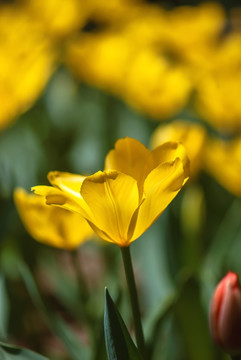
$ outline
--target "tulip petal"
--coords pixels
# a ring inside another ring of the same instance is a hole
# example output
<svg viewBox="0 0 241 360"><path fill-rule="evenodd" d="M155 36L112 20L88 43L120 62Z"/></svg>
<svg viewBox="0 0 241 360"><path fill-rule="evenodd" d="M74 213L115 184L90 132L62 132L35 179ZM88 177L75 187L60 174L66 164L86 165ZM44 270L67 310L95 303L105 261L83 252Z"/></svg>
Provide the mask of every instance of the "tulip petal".
<svg viewBox="0 0 241 360"><path fill-rule="evenodd" d="M187 156L186 153L185 147L180 143L176 142L166 142L156 148L152 151L153 165L152 169L151 170L158 166L158 165L162 163L174 161L176 158L180 158L182 160L184 168L186 168L187 171L189 166L189 161Z"/></svg>
<svg viewBox="0 0 241 360"><path fill-rule="evenodd" d="M133 214L138 206L139 202L139 197L138 188L136 180L125 174L120 173L116 171L108 171L102 172L100 171L93 175L86 177L81 188L81 195L91 210L93 216L89 223L91 223L102 232L104 232L112 241L120 246L127 246L128 244L127 236L130 222Z"/></svg>
<svg viewBox="0 0 241 360"><path fill-rule="evenodd" d="M188 175L184 167L182 160L178 158L172 162L163 163L149 173L144 183L144 189L145 199L141 205L139 211L137 219L136 228L132 237L131 241L133 241L140 236L141 236L144 231L146 231L165 209L172 200L178 193L188 177Z"/></svg>
<svg viewBox="0 0 241 360"><path fill-rule="evenodd" d="M40 195L45 197L47 206L48 205L53 205L58 206L70 211L80 213L81 215L86 217L88 215L86 215L89 210L83 200L84 199L78 199L78 196L76 199L56 188L49 186L36 186L31 188L31 189L35 194Z"/></svg>
<svg viewBox="0 0 241 360"><path fill-rule="evenodd" d="M84 218L77 214L58 207L50 206L46 205L44 197L32 194L28 194L24 189L16 189L14 192L14 199L20 216L27 230L34 239L42 243L63 249L73 249L78 247L82 243L93 235L93 231L92 230Z"/></svg>
<svg viewBox="0 0 241 360"><path fill-rule="evenodd" d="M61 190L74 196L75 197L80 197L80 190L82 183L85 178L85 176L74 174L63 172L56 171L52 171L48 173L48 179L51 184Z"/></svg>
<svg viewBox="0 0 241 360"><path fill-rule="evenodd" d="M145 146L135 139L130 138L126 137L126 138L118 140L115 145L115 149L110 151L106 157L105 166L105 170L112 170L114 169L130 176L137 180L138 182L145 177L144 171L143 171L146 167L148 159L150 155L150 152Z"/></svg>
<svg viewBox="0 0 241 360"><path fill-rule="evenodd" d="M97 227L90 221L88 221L89 226L90 226L95 233L102 239L108 242L113 243L114 243L114 242L110 236L106 233Z"/></svg>
<svg viewBox="0 0 241 360"><path fill-rule="evenodd" d="M240 333L241 325L241 293L239 285L235 283L239 281L230 277L230 279L227 279L225 286L222 299L222 303L220 307L220 311L218 315L218 332L219 340L223 347L224 347L231 352L240 351L241 347L241 331Z"/></svg>
<svg viewBox="0 0 241 360"><path fill-rule="evenodd" d="M183 120L177 120L167 124L163 124L157 127L152 136L151 145L152 148L156 148L165 141L177 141L182 143L185 147L188 156L191 162L191 177L195 176L199 170L201 166L202 159L205 141L206 139L206 131L204 127L196 123L190 122ZM176 157L182 158L180 155Z"/></svg>

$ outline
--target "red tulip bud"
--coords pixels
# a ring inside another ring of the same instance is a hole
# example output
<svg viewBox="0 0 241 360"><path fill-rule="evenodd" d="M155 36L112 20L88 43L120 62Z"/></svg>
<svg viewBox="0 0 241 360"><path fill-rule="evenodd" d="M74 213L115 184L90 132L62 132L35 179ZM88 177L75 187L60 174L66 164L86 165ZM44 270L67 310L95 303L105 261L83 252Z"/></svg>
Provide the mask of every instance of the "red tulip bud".
<svg viewBox="0 0 241 360"><path fill-rule="evenodd" d="M228 273L220 282L215 289L210 306L210 329L213 339L216 343L218 345L231 355L241 355L241 289L238 274L229 271Z"/></svg>

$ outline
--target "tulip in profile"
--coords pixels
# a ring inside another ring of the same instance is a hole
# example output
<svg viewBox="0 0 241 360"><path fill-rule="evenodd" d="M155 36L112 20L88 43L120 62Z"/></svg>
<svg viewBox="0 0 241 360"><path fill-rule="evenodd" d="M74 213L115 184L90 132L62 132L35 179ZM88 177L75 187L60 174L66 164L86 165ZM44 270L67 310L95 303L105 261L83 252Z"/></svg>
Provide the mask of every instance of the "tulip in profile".
<svg viewBox="0 0 241 360"><path fill-rule="evenodd" d="M43 197L32 194L30 194L20 187L14 190L14 200L21 219L25 227L31 236L38 242L58 248L68 250L74 250L93 236L93 232L86 220L78 214L59 208L46 205Z"/></svg>
<svg viewBox="0 0 241 360"><path fill-rule="evenodd" d="M44 196L47 204L57 206L79 214L85 218L94 231L103 239L123 247L127 247L144 233L161 214L181 189L189 177L189 162L182 144L172 142L163 144L158 147L151 152L137 140L129 138L117 140L115 148L108 153L105 163L105 170L88 176L51 171L48 175L48 179L53 186L36 186L32 188L36 194Z"/></svg>
<svg viewBox="0 0 241 360"><path fill-rule="evenodd" d="M215 289L212 299L210 309L210 329L212 337L216 344L233 356L234 355L241 355L241 289L238 274L233 272L229 272L220 282Z"/></svg>
<svg viewBox="0 0 241 360"><path fill-rule="evenodd" d="M140 312L135 282L129 247L131 243L142 235L162 213L178 193L189 178L189 162L184 148L181 144L174 142L164 143L151 152L137 140L129 138L125 138L117 141L114 149L109 152L105 160L105 169L89 176L85 176L55 171L48 174L48 179L53 186L36 186L32 188L36 194L45 197L47 205L52 205L80 215L85 219L97 235L104 240L118 245L121 249L133 315L137 346L144 359L145 350L144 337L140 316Z"/></svg>

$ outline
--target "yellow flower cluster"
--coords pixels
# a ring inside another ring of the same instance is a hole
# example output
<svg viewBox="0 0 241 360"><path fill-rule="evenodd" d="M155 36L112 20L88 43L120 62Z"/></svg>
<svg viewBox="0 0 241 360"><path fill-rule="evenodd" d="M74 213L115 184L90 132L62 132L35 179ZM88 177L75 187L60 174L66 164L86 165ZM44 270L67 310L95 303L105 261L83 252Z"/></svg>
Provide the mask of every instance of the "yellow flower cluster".
<svg viewBox="0 0 241 360"><path fill-rule="evenodd" d="M10 5L0 5L0 43L1 47L0 64L0 100L3 105L0 114L0 128L4 127L15 117L23 112L37 99L47 82L53 70L57 50L59 56L58 63L63 60L66 66L70 68L79 80L101 88L116 95L141 112L156 119L168 119L178 113L192 101L196 111L213 126L230 132L241 129L241 104L238 97L241 89L241 35L238 17L231 14L231 30L227 31L227 17L222 7L216 3L202 3L197 6L182 6L169 10L137 0L110 0L106 3L95 0L48 0L19 0Z"/></svg>
<svg viewBox="0 0 241 360"><path fill-rule="evenodd" d="M2 130L18 116L29 108L38 98L41 94L57 65L59 61L59 54L62 46L60 41L65 37L69 35L84 23L83 16L83 12L80 7L81 3L77 0L64 0L60 2L56 0L43 1L39 0L34 1L28 0L18 0L9 4L0 4L0 101L1 105L0 114L0 130Z"/></svg>
<svg viewBox="0 0 241 360"><path fill-rule="evenodd" d="M7 126L15 117L25 111L39 96L54 70L55 52L49 41L41 31L41 28L30 19L22 10L20 5L14 7L0 5L0 46L1 50L0 55L0 130Z"/></svg>
<svg viewBox="0 0 241 360"><path fill-rule="evenodd" d="M87 33L82 33L69 44L66 55L66 62L79 79L87 83L101 88L115 94L140 111L158 119L169 117L182 109L187 102L191 91L191 84L188 72L182 64L170 59L164 44L166 37L166 27L165 12L158 7L136 3L127 4L123 2L123 10L118 15L129 15L124 19L103 26L104 30ZM96 19L97 24L103 22L101 10Z"/></svg>
<svg viewBox="0 0 241 360"><path fill-rule="evenodd" d="M224 11L220 5L213 3L204 3L194 7L183 6L168 11L156 6L136 2L114 1L110 3L118 3L113 21L106 16L102 17L101 5L98 12L94 13L94 19L99 29L93 32L81 33L67 47L66 62L80 80L111 92L115 94L140 111L156 119L165 119L174 115L186 106L190 99L194 99L193 104L197 112L213 126L225 131L233 131L241 128L241 104L238 98L240 92L241 30L234 26L231 31L225 30L227 26L227 18ZM122 2L122 11L119 9Z"/></svg>
<svg viewBox="0 0 241 360"><path fill-rule="evenodd" d="M172 142L165 143L151 151L135 139L127 138L117 141L115 149L110 151L106 158L104 171L99 171L91 176L86 176L57 172L49 172L48 179L53 186L35 186L33 189L36 194L41 196L30 196L19 190L15 195L15 200L22 218L31 235L37 240L64 248L75 246L82 241L81 232L84 237L89 234L89 230L83 222L87 221L90 226L100 238L123 247L128 246L145 232L160 215L180 190L189 177L189 161L186 155L184 148L180 143ZM71 237L66 240L67 233ZM43 202L45 197L47 206ZM73 228L71 228L71 222L73 222ZM48 223L51 231L48 231ZM77 224L79 220L79 228Z"/></svg>

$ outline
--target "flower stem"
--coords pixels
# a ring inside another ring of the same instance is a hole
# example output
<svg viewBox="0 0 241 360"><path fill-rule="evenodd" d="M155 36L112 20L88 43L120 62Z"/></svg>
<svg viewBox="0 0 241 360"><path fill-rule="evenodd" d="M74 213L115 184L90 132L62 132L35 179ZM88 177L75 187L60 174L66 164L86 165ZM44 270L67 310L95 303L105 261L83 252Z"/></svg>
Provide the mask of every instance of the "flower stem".
<svg viewBox="0 0 241 360"><path fill-rule="evenodd" d="M137 346L139 350L143 357L144 359L145 357L145 348L143 331L141 321L140 311L138 299L136 286L133 269L129 247L121 247L122 257L124 265L127 283L130 298L133 317Z"/></svg>

